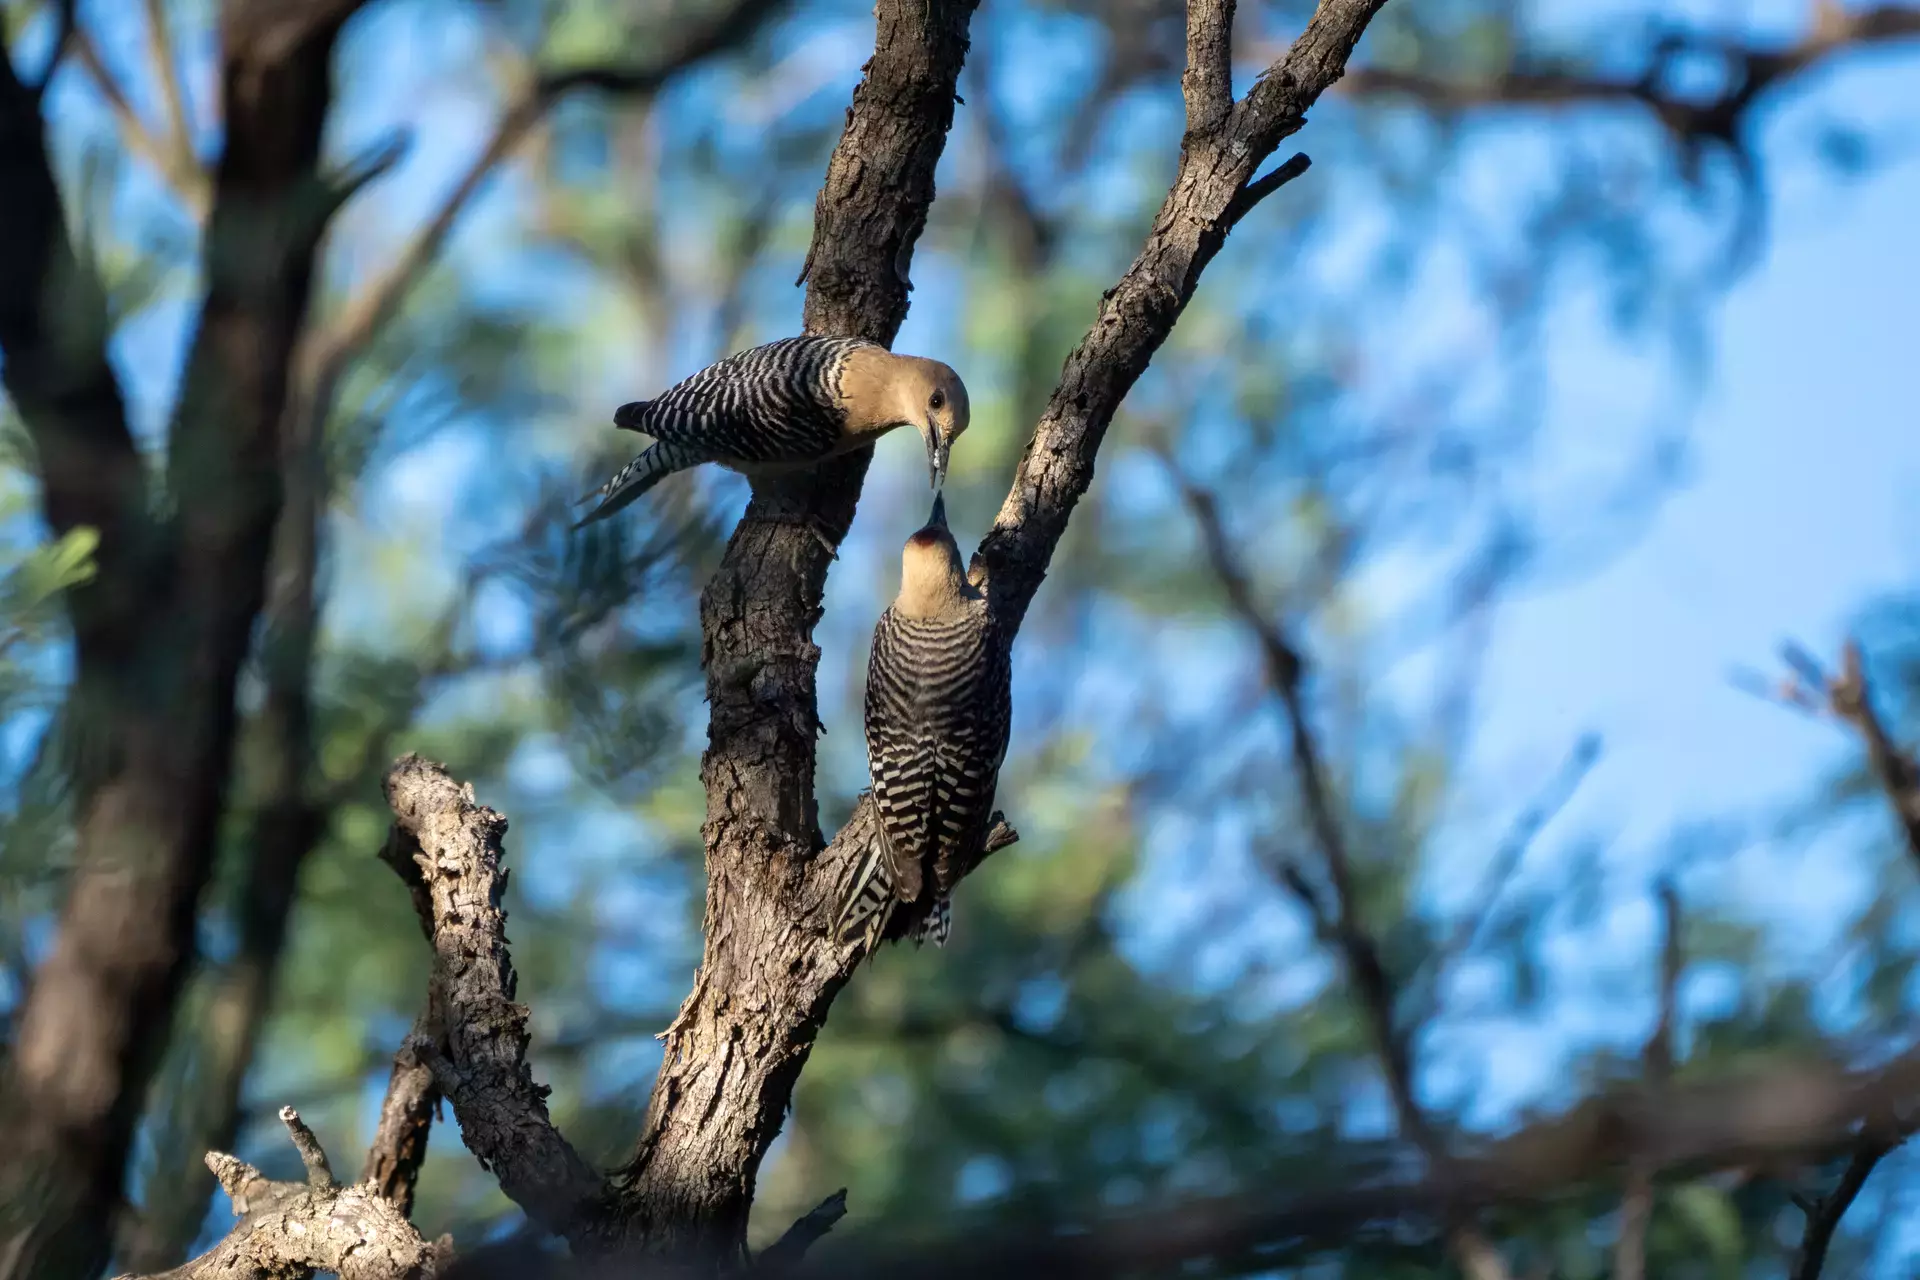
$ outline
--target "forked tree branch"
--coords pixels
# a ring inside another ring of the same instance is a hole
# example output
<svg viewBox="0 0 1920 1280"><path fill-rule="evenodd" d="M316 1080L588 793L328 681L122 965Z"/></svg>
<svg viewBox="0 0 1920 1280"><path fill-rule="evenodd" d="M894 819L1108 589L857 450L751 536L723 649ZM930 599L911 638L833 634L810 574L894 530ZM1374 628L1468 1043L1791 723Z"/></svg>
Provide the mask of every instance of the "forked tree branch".
<svg viewBox="0 0 1920 1280"><path fill-rule="evenodd" d="M711 719L703 776L708 798L706 948L691 992L666 1036L665 1057L622 1197L635 1235L654 1247L738 1258L753 1179L832 1001L851 974L860 952L827 936L832 909L873 829L868 801L823 851L813 792L817 649L811 642L828 556L802 523L838 539L850 523L870 453L865 451L793 484L761 485L701 603ZM1231 6L1195 0L1191 112L1176 178L1139 258L1102 301L1095 325L1069 359L995 526L975 555L974 572L989 582L996 611L1010 635L1024 616L1075 504L1091 483L1095 453L1117 406L1170 331L1244 203L1255 173L1337 76L1381 0L1325 0L1295 44L1239 104L1231 101L1222 72ZM911 252L924 222L966 43L972 0L882 1L877 11L876 51L823 184L807 266L806 329L890 341L905 313Z"/></svg>
<svg viewBox="0 0 1920 1280"><path fill-rule="evenodd" d="M1140 253L1118 283L1102 296L1094 324L1065 362L1062 375L1019 465L1011 491L974 558L974 574L989 583L996 612L1010 628L1017 628L1041 582L1073 508L1092 483L1095 455L1119 404L1170 332L1198 284L1201 273L1219 250L1260 167L1283 140L1303 127L1307 110L1344 72L1348 57L1383 0L1322 0L1302 34L1224 117L1217 117L1217 68L1204 71L1190 97L1187 130L1176 175ZM1224 8L1206 0L1191 0L1188 25L1223 30ZM1202 40L1199 51L1215 58L1214 45Z"/></svg>
<svg viewBox="0 0 1920 1280"><path fill-rule="evenodd" d="M851 522L872 450L862 450L788 482L760 483L700 604L710 718L702 775L708 801L704 838L707 888L703 956L690 993L664 1036L665 1052L635 1153L622 1174L619 1201L626 1238L651 1251L730 1268L745 1261L747 1216L759 1163L781 1127L794 1086L834 995L852 970L849 951L826 938L823 925L839 878L850 871L844 853L823 859L813 785L818 719L815 680L819 651L810 638L819 614L829 556L814 532L839 540ZM953 114L975 0L879 0L874 48L816 202L814 236L802 274L807 286L803 323L809 333L855 335L890 344L906 313L912 254L934 194L934 176Z"/></svg>

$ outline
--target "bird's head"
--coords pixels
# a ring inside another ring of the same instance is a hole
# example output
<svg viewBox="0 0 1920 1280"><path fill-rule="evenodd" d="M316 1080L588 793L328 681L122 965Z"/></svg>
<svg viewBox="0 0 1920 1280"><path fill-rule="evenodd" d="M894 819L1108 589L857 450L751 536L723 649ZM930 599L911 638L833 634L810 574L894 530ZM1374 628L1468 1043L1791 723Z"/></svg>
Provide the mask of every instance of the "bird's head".
<svg viewBox="0 0 1920 1280"><path fill-rule="evenodd" d="M931 485L937 492L943 486L952 444L968 429L970 414L967 389L956 371L944 363L922 357L894 354L872 343L858 348L850 355L841 376L841 406L845 412L847 430L861 443L900 426L911 425L921 434L926 446Z"/></svg>
<svg viewBox="0 0 1920 1280"><path fill-rule="evenodd" d="M967 578L957 543L946 523L943 495L936 494L927 524L910 536L903 549L901 589L896 606L909 616L921 617L938 616L963 602L968 596Z"/></svg>
<svg viewBox="0 0 1920 1280"><path fill-rule="evenodd" d="M899 356L895 407L902 422L910 423L920 432L926 445L931 486L937 493L943 486L952 445L969 427L970 409L966 386L955 370L942 362L919 357Z"/></svg>

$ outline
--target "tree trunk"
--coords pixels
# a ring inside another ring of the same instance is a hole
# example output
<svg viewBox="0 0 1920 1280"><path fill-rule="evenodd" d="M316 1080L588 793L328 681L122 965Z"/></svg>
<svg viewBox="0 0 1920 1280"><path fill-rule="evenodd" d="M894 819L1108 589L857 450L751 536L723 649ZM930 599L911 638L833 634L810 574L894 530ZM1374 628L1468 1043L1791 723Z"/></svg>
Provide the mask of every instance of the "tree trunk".
<svg viewBox="0 0 1920 1280"><path fill-rule="evenodd" d="M29 239L7 236L5 275L33 279L38 321L0 325L11 389L39 449L49 517L58 531L103 514L97 582L76 602L77 861L51 953L36 975L19 1020L0 1110L0 1207L0 1278L91 1276L105 1262L130 1142L192 958L198 899L208 878L230 776L235 686L263 600L268 553L281 503L279 431L295 344L306 312L316 246L337 198L317 169L329 103L332 47L353 0L295 7L233 2L221 16L225 143L204 243L208 290L169 439L167 516L147 520L137 484L120 479L103 497L86 473L94 454L111 475L138 467L104 360L104 315L80 348L62 349L75 256L61 228L36 107L25 111L16 84L0 82L5 176L20 177L39 218ZM16 351L28 354L28 369L16 380Z"/></svg>
<svg viewBox="0 0 1920 1280"><path fill-rule="evenodd" d="M747 1219L759 1162L778 1132L825 1011L849 973L843 950L817 935L820 883L806 872L823 845L813 787L818 722L815 682L819 651L812 641L829 562L806 528L764 520L769 514L808 515L841 538L851 522L872 450L863 450L795 483L760 486L702 600L703 651L712 721L701 775L709 798L704 835L707 875L705 950L692 992L666 1036L665 1057L620 1202L629 1233L653 1251L694 1254L730 1265L744 1258ZM806 329L809 333L855 335L890 344L907 312L910 258L934 195L933 176L950 126L975 0L880 0L875 49L820 192L807 267Z"/></svg>

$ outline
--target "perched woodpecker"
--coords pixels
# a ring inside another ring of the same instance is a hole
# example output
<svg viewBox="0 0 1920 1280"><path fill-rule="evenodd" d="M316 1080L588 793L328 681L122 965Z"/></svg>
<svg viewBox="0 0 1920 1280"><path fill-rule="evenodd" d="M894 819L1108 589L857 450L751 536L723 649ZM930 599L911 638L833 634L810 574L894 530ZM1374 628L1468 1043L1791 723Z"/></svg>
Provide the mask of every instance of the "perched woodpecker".
<svg viewBox="0 0 1920 1280"><path fill-rule="evenodd" d="M978 861L988 832L998 774L1007 747L1011 713L1009 651L983 592L969 584L957 545L946 524L943 497L936 495L928 524L910 537L903 550L901 591L876 624L865 699L865 725L878 835L866 851L840 912L836 931L843 941L864 934L869 952L880 940L897 905L925 904L913 930L916 941L946 942L952 889Z"/></svg>
<svg viewBox="0 0 1920 1280"><path fill-rule="evenodd" d="M779 340L735 354L696 373L654 399L625 404L615 412L615 425L654 437L655 443L582 501L602 500L576 528L604 519L628 505L668 475L710 461L751 476L809 466L873 442L900 425L913 425L925 439L932 488L941 489L952 444L970 425L966 386L951 367L931 359L895 354L875 343L849 338L799 337Z"/></svg>

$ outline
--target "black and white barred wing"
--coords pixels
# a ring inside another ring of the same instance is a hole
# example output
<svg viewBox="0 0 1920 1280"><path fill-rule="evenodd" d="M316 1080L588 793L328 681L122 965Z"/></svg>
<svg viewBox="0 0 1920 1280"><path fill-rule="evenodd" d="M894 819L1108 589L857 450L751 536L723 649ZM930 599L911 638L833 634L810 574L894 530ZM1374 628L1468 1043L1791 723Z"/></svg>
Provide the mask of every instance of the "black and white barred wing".
<svg viewBox="0 0 1920 1280"><path fill-rule="evenodd" d="M1011 712L1009 651L989 618L983 617L974 633L975 657L963 697L955 700L964 710L952 716L947 732L939 739L935 813L939 825L934 867L935 890L944 896L977 865L988 833L996 795L998 775L1009 743Z"/></svg>
<svg viewBox="0 0 1920 1280"><path fill-rule="evenodd" d="M928 705L921 670L924 625L900 618L889 607L876 628L870 660L865 705L865 727L876 817L878 865L892 897L901 901L917 901L923 885L923 875L932 846L936 814L933 805L938 764L938 737L943 727L934 708Z"/></svg>
<svg viewBox="0 0 1920 1280"><path fill-rule="evenodd" d="M839 370L849 351L864 344L846 339L804 337L784 339L740 352L708 366L655 398L631 425L662 442L702 451L712 458L747 463L807 462L830 452L839 442L842 422L837 400Z"/></svg>

